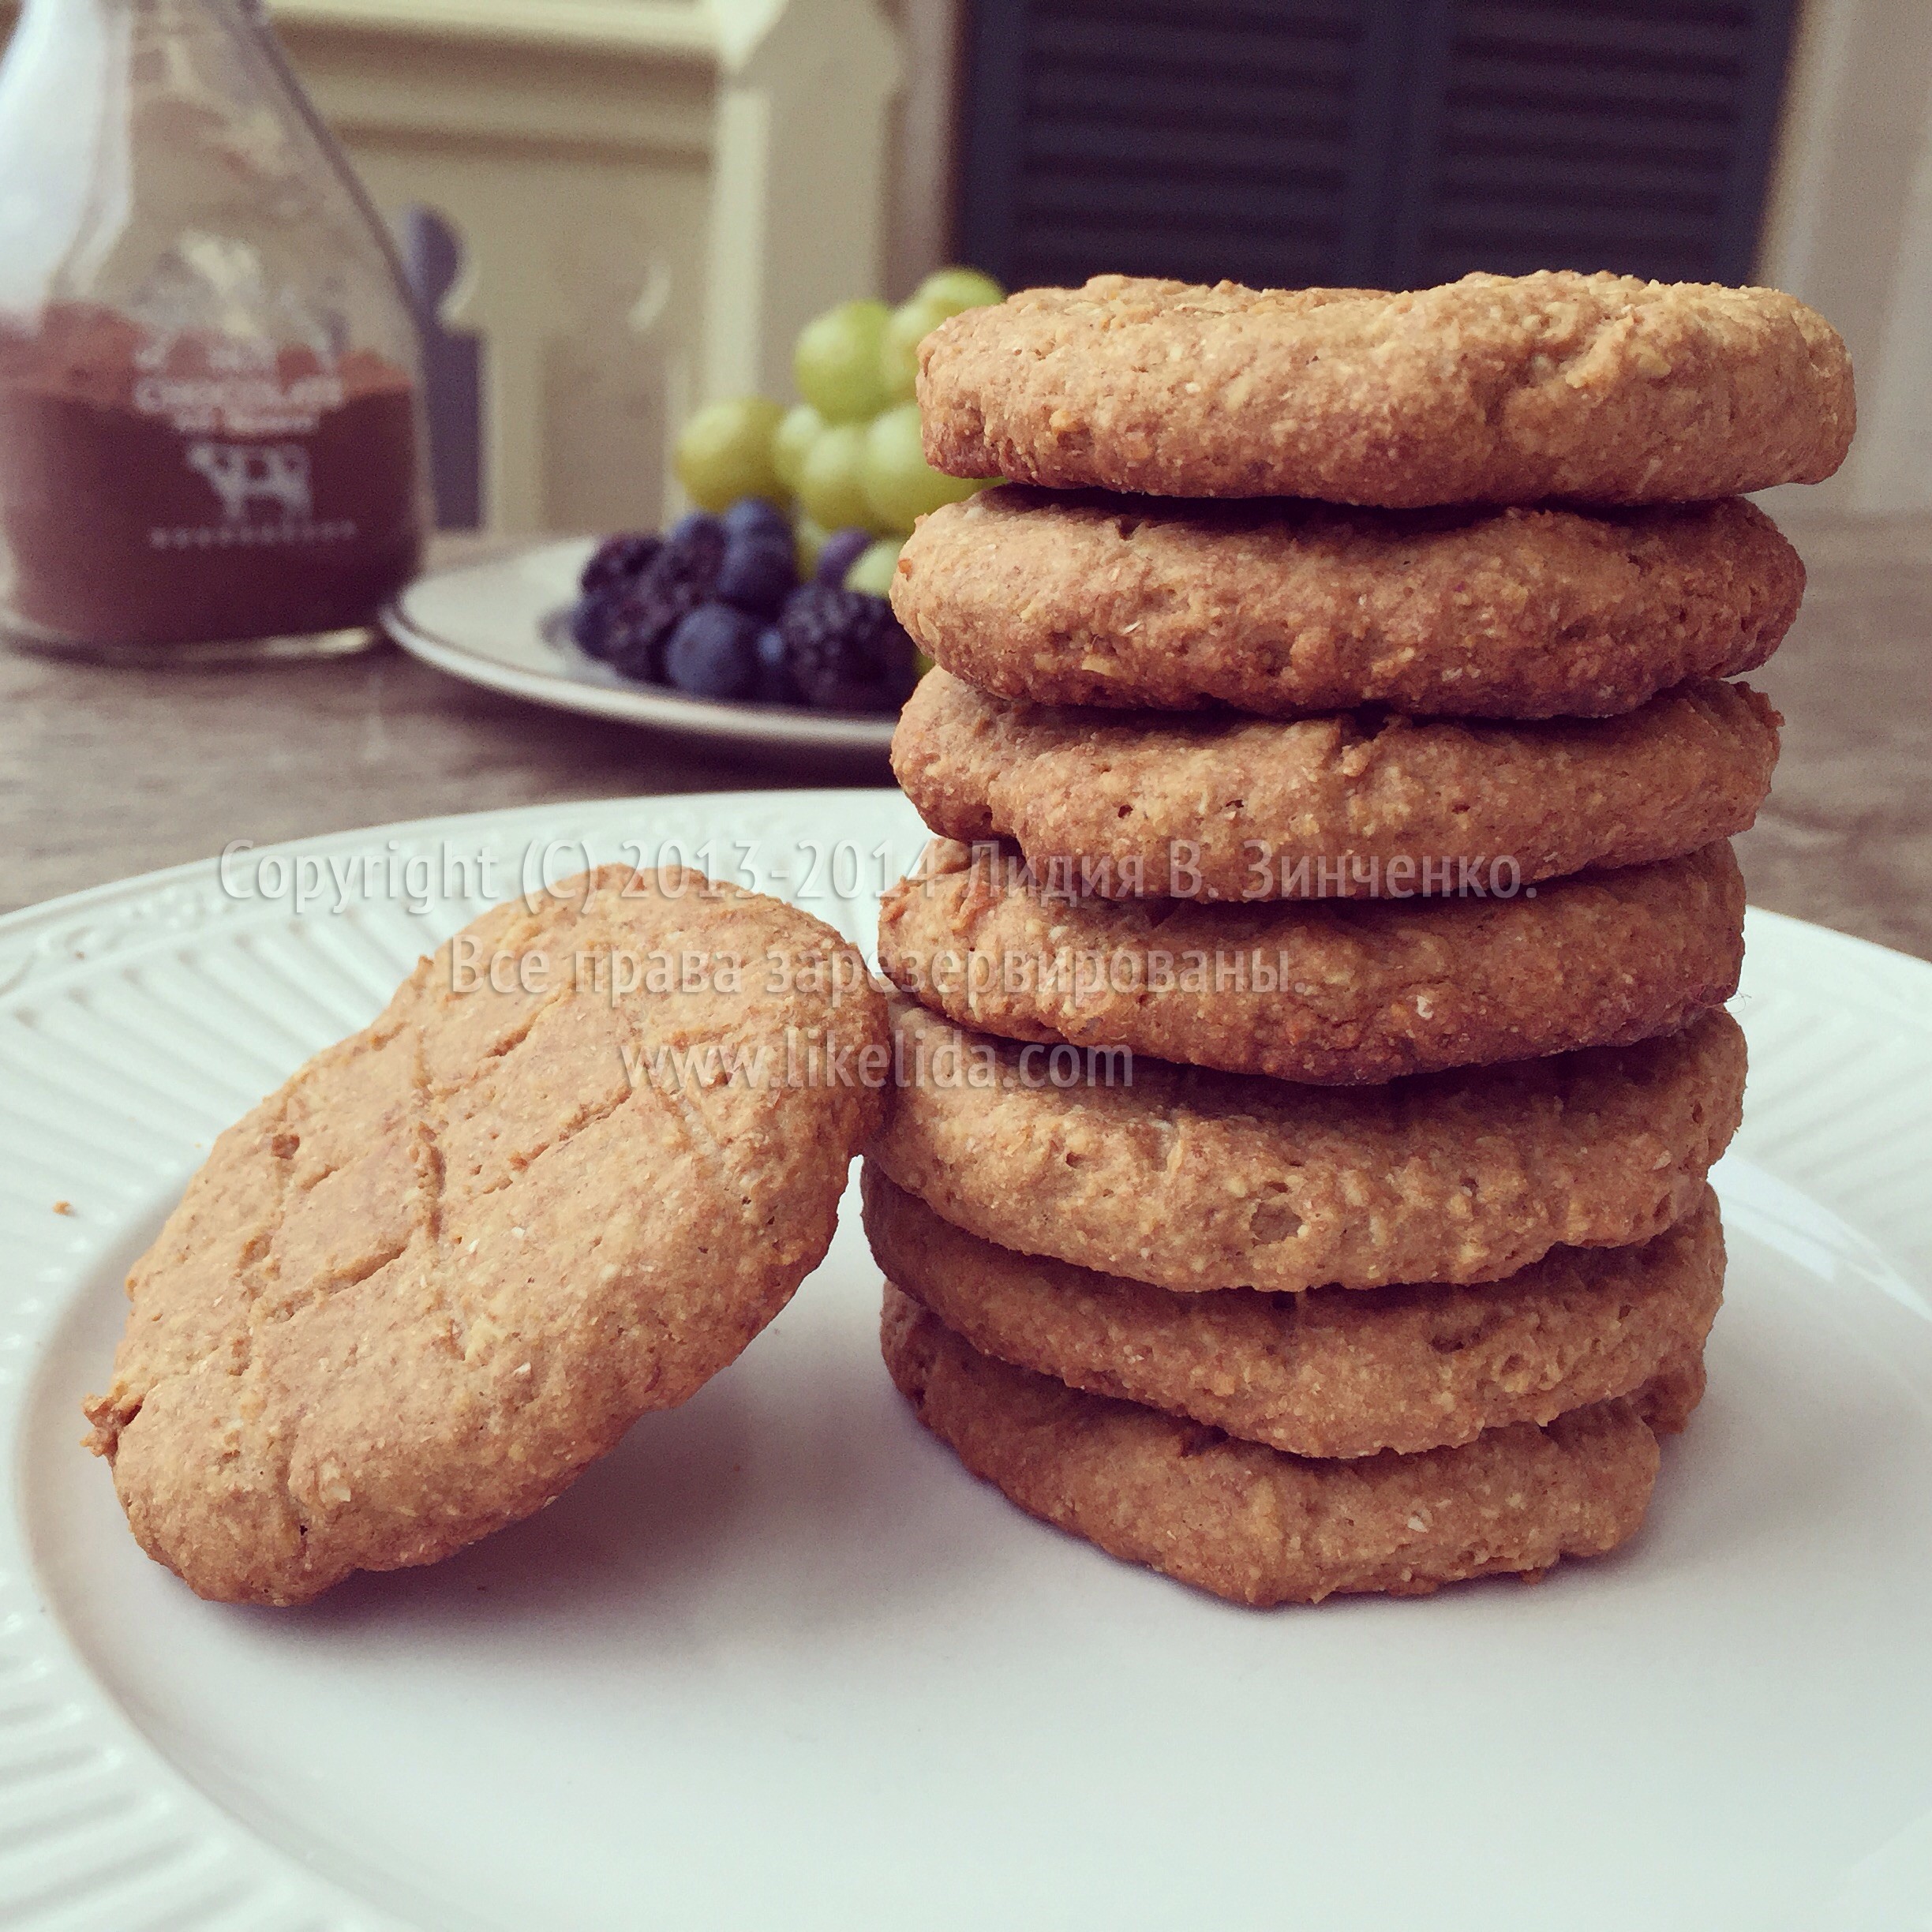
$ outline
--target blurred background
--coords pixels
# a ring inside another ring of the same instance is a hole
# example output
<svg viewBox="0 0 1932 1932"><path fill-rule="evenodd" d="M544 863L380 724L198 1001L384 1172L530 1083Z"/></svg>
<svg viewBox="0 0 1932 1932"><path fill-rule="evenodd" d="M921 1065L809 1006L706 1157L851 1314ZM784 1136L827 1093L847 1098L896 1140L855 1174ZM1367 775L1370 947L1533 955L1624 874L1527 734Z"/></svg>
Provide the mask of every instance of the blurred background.
<svg viewBox="0 0 1932 1932"><path fill-rule="evenodd" d="M704 402L752 394L792 400L794 343L811 319L855 296L902 300L939 264L972 263L1012 286L1117 269L1258 282L1426 285L1476 268L1567 267L1776 284L1814 303L1848 338L1858 369L1860 431L1848 464L1828 485L1769 493L1811 571L1806 612L1761 681L1789 719L1777 796L1740 848L1754 900L1932 955L1932 719L1923 664L1932 622L1932 6L1925 0L264 0L289 55L396 234L425 321L439 523L432 564L496 556L530 534L657 527L685 507L670 464L677 433ZM98 671L0 653L0 906L215 851L231 835L275 838L537 799L769 784L839 774L523 703L380 649L328 664Z"/></svg>
<svg viewBox="0 0 1932 1932"><path fill-rule="evenodd" d="M842 297L904 294L941 262L965 260L1017 286L1114 269L1271 284L1429 285L1474 268L1605 268L1666 279L1769 282L1819 306L1849 339L1859 374L1862 429L1851 462L1806 507L1889 512L1932 507L1932 9L1921 0L268 0L293 61L395 228L435 330L431 371L439 522L506 533L653 525L676 505L668 443L698 402L748 390L788 396L792 343L805 321Z"/></svg>

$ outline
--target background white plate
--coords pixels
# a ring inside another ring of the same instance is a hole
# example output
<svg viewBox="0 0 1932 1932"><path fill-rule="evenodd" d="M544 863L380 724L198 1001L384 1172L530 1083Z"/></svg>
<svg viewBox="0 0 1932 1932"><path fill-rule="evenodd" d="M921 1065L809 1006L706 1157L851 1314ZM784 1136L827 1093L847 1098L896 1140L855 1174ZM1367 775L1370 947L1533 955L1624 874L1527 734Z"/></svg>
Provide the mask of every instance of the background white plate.
<svg viewBox="0 0 1932 1932"><path fill-rule="evenodd" d="M871 754L883 762L897 718L818 713L799 708L713 702L627 680L554 637L556 617L575 600L578 578L595 543L591 538L545 542L511 555L434 571L418 578L384 611L383 626L404 650L455 676L546 706L636 724L687 736L792 752Z"/></svg>
<svg viewBox="0 0 1932 1932"><path fill-rule="evenodd" d="M81 1392L101 1385L121 1317L120 1280L215 1133L316 1047L366 1020L416 954L532 869L683 850L790 894L869 938L875 889L917 847L918 826L895 796L821 792L545 807L335 837L276 852L111 887L0 922L0 1924L46 1932L335 1932L336 1928L935 1927L1683 1928L1879 1932L1932 1923L1932 1246L1924 1205L1932 1073L1932 967L1785 919L1754 915L1743 1014L1754 1049L1747 1128L1720 1173L1734 1260L1704 1409L1666 1458L1652 1520L1628 1551L1528 1589L1511 1582L1264 1614L1241 1612L1117 1563L1020 1515L918 1429L876 1358L877 1280L849 1211L831 1260L749 1354L682 1410L650 1419L552 1509L436 1569L354 1581L305 1612L204 1605L136 1549L100 1466L77 1448ZM389 892L419 859L440 875L416 911ZM337 908L327 867L375 862ZM298 875L325 896L297 912Z"/></svg>

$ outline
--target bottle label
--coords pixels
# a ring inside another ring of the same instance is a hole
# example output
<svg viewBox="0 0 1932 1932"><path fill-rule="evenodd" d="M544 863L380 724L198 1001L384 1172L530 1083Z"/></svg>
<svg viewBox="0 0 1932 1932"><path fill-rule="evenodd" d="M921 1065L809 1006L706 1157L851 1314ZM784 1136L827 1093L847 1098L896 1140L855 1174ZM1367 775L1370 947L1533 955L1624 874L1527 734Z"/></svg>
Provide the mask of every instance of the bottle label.
<svg viewBox="0 0 1932 1932"><path fill-rule="evenodd" d="M11 612L38 631L111 642L200 642L324 631L365 622L414 571L420 549L415 396L409 372L365 350L330 355L310 348L142 324L105 311L50 310L36 335L0 346L0 527Z"/></svg>

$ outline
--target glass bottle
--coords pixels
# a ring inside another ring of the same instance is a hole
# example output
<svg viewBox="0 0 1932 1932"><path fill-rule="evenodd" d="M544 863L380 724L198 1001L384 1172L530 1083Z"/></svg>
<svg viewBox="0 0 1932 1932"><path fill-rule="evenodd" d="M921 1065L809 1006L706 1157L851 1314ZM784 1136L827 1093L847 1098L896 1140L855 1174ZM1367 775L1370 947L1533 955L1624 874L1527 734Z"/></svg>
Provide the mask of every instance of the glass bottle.
<svg viewBox="0 0 1932 1932"><path fill-rule="evenodd" d="M418 342L411 304L380 219L285 64L255 0L27 0L0 75L0 629L17 643L142 661L358 649L381 605L415 573L428 517Z"/></svg>

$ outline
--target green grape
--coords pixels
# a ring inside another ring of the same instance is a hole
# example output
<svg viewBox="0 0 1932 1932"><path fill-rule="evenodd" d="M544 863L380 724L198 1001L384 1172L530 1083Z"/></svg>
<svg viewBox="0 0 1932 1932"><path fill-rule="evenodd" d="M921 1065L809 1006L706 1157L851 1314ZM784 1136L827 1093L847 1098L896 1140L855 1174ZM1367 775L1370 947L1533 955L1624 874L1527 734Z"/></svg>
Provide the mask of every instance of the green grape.
<svg viewBox="0 0 1932 1932"><path fill-rule="evenodd" d="M874 520L864 489L863 472L867 447L867 430L863 424L841 423L829 426L814 441L800 469L797 489L798 499L806 515L829 531L852 524L871 524Z"/></svg>
<svg viewBox="0 0 1932 1932"><path fill-rule="evenodd" d="M794 375L801 396L831 423L844 423L870 418L887 402L880 367L880 343L890 312L883 301L867 298L843 302L817 317L800 332L794 352Z"/></svg>
<svg viewBox="0 0 1932 1932"><path fill-rule="evenodd" d="M832 533L807 515L799 515L794 521L795 564L801 582L810 582L816 570L820 554Z"/></svg>
<svg viewBox="0 0 1932 1932"><path fill-rule="evenodd" d="M919 341L954 311L930 299L914 298L893 311L882 338L882 373L889 394L893 402L910 401L914 395L918 364L917 350Z"/></svg>
<svg viewBox="0 0 1932 1932"><path fill-rule="evenodd" d="M771 465L778 480L789 492L796 493L799 471L810 447L826 425L822 415L809 404L800 402L785 413L773 431L771 441Z"/></svg>
<svg viewBox="0 0 1932 1932"><path fill-rule="evenodd" d="M930 301L942 305L947 315L981 306L998 304L1005 299L1005 291L998 282L982 272L969 268L954 266L941 269L927 276L915 293L914 301Z"/></svg>
<svg viewBox="0 0 1932 1932"><path fill-rule="evenodd" d="M926 462L922 445L919 407L915 402L905 402L878 416L865 432L862 479L870 514L861 520L903 535L909 534L916 518L948 503L962 500L984 485L980 481L946 476L933 470Z"/></svg>
<svg viewBox="0 0 1932 1932"><path fill-rule="evenodd" d="M901 548L901 541L896 537L874 541L853 561L843 578L843 588L883 597L889 597Z"/></svg>
<svg viewBox="0 0 1932 1932"><path fill-rule="evenodd" d="M787 493L774 471L772 459L773 433L783 414L781 406L762 396L746 396L715 402L700 409L687 423L675 446L674 465L678 478L695 505L708 511L721 511L743 496L754 496L782 503Z"/></svg>

